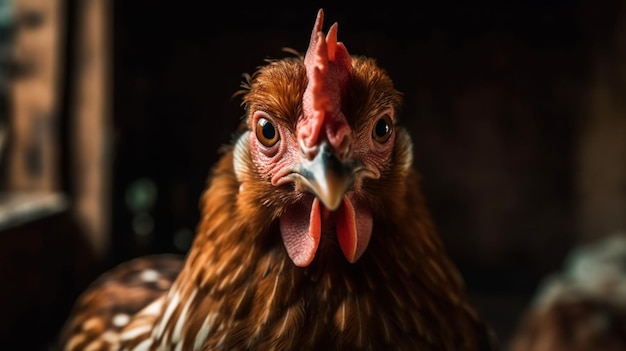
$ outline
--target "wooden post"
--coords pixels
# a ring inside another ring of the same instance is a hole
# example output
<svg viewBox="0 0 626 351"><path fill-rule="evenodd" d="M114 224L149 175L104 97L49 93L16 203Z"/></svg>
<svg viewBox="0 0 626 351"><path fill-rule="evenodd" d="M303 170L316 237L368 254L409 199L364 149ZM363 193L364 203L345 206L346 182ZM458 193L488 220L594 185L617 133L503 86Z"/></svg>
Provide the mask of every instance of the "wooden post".
<svg viewBox="0 0 626 351"><path fill-rule="evenodd" d="M76 15L76 42L73 92L70 129L72 160L74 178L73 185L74 212L96 253L102 257L108 253L110 242L111 219L110 215L111 169L110 140L111 136L110 103L110 76L111 34L110 30L112 1L104 0L78 1Z"/></svg>
<svg viewBox="0 0 626 351"><path fill-rule="evenodd" d="M578 185L578 222L582 241L589 241L619 232L626 232L626 79L626 6L622 5L616 18L615 27L611 26L608 35L603 31L595 35L596 40L591 69L591 83L589 91L588 107L585 118L582 124L578 154L579 170L577 179Z"/></svg>

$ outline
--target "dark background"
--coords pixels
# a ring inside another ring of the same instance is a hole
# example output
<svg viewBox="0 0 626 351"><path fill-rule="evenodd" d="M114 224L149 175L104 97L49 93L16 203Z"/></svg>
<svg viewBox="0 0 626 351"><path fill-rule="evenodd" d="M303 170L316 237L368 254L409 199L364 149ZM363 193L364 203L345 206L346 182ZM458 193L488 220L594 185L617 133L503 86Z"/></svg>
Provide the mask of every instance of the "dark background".
<svg viewBox="0 0 626 351"><path fill-rule="evenodd" d="M157 252L185 252L198 220L198 201L209 171L218 158L217 148L228 142L244 111L233 97L244 73L251 73L268 58L284 57L283 46L305 52L318 8L325 8L325 30L334 22L339 22L339 40L345 43L350 53L375 57L405 95L406 105L400 117L413 136L416 167L421 171L427 201L450 254L464 275L472 296L505 342L514 328L521 312L544 276L560 268L564 255L574 245L594 235L580 227L579 159L582 135L593 114L588 111L599 57L612 57L618 25L625 17L622 2L609 1L593 5L591 1L425 2L402 4L398 1L348 4L254 3L227 2L218 6L199 1L113 1L112 102L112 243L110 254L88 278L115 264L139 255ZM70 302L83 286L78 284L69 291L47 333L52 334ZM66 9L70 15L81 2L72 0ZM65 150L80 146L65 143ZM624 65L613 61L615 70ZM71 176L63 180L69 188Z"/></svg>

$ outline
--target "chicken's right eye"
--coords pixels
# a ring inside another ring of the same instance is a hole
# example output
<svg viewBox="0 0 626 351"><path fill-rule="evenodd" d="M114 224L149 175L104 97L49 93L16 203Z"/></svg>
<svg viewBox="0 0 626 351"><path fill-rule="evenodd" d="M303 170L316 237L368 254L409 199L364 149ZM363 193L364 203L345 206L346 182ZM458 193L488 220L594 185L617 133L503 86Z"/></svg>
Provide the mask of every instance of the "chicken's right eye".
<svg viewBox="0 0 626 351"><path fill-rule="evenodd" d="M391 118L386 114L375 123L372 133L372 137L378 142L382 144L386 142L390 137L393 131L393 126Z"/></svg>
<svg viewBox="0 0 626 351"><path fill-rule="evenodd" d="M264 118L259 118L256 125L256 135L258 140L266 147L270 147L276 144L280 138L277 130L275 126L268 120Z"/></svg>

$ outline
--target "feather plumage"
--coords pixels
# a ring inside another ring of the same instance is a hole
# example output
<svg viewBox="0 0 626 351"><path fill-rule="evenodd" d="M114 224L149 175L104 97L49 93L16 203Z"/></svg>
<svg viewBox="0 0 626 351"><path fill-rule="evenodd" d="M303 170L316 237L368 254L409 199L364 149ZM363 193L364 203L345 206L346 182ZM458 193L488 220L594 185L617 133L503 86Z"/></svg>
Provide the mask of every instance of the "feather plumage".
<svg viewBox="0 0 626 351"><path fill-rule="evenodd" d="M157 350L181 348L185 350L257 349L338 349L495 350L490 329L471 306L462 279L435 230L421 192L419 175L412 167L412 146L410 136L396 120L403 99L384 70L371 58L355 56L341 58L343 45L336 42L336 24L330 33L331 61L339 55L339 67L349 61L350 69L340 68L345 80L332 89L314 88L326 95L311 113L305 101L312 77L304 55L269 61L242 84L242 104L248 114L235 144L223 150L223 156L212 171L202 199L202 216L194 242L176 279L166 291L145 299L145 310L131 315L126 327L116 331L117 345L125 349ZM317 183L319 175L331 177L328 186L340 193L328 192ZM320 10L312 38L319 38L323 16ZM72 339L81 336L66 334L64 348L72 350ZM101 342L104 334L88 334ZM69 325L75 325L85 317L78 316ZM313 129L302 133L303 124ZM88 305L85 296L79 306ZM321 166L324 172L310 168Z"/></svg>

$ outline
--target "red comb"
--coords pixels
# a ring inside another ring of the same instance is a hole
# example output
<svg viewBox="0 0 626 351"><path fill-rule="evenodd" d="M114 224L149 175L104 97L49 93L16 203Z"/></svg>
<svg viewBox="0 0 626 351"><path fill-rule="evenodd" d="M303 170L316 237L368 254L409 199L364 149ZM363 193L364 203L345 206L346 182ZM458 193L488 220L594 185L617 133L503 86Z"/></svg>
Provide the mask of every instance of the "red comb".
<svg viewBox="0 0 626 351"><path fill-rule="evenodd" d="M322 31L323 21L323 10L320 9L313 29L309 45L304 60L308 80L308 84L303 97L303 115L298 129L298 137L303 145L309 150L314 149L321 135L325 131L325 136L333 148L341 155L345 146L350 133L350 129L341 110L341 93L345 87L351 70L351 57L343 43L337 41L337 22L331 26L326 37Z"/></svg>

